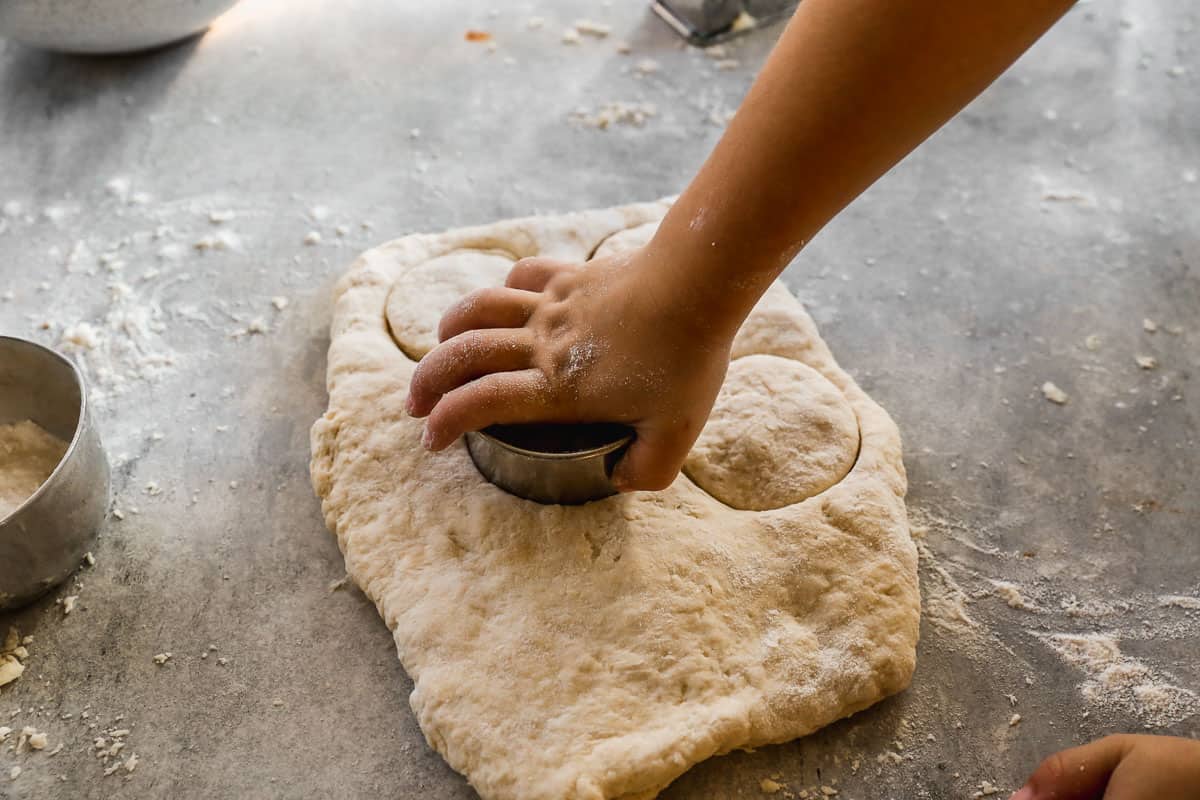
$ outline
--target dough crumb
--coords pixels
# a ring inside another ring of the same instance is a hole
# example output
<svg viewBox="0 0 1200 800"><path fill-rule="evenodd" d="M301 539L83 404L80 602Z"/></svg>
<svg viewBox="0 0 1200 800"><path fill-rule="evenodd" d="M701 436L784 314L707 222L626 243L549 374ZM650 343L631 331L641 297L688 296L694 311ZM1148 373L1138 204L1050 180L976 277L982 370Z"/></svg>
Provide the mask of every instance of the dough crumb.
<svg viewBox="0 0 1200 800"><path fill-rule="evenodd" d="M1102 342L1102 340L1100 336L1096 334L1090 334L1085 339L1085 346L1087 350L1095 352L1094 351L1098 350Z"/></svg>
<svg viewBox="0 0 1200 800"><path fill-rule="evenodd" d="M602 105L592 112L584 108L578 109L569 115L570 120L601 130L606 130L615 125L628 125L641 128L647 120L657 115L657 107L650 103L612 101Z"/></svg>
<svg viewBox="0 0 1200 800"><path fill-rule="evenodd" d="M577 21L573 27L578 33L596 38L606 38L611 32L611 26L585 19Z"/></svg>
<svg viewBox="0 0 1200 800"><path fill-rule="evenodd" d="M19 678L25 671L24 661L29 657L29 650L25 649L23 645L32 643L32 637L28 636L22 639L16 627L10 627L0 647L0 686L4 686ZM6 736L13 731L9 728L0 728L0 741L4 741Z"/></svg>
<svg viewBox="0 0 1200 800"><path fill-rule="evenodd" d="M22 769L20 766L13 766L9 772L9 777L10 781L16 781L19 777L21 775Z"/></svg>
<svg viewBox="0 0 1200 800"><path fill-rule="evenodd" d="M1009 721L1009 727L1014 727L1021 723L1022 717L1018 712L1012 715Z"/></svg>
<svg viewBox="0 0 1200 800"><path fill-rule="evenodd" d="M767 794L774 794L782 790L785 786L769 778L765 778L759 781L760 792Z"/></svg>
<svg viewBox="0 0 1200 800"><path fill-rule="evenodd" d="M91 567L96 565L96 559L92 553L89 551L84 554L84 561L87 565Z"/></svg>
<svg viewBox="0 0 1200 800"><path fill-rule="evenodd" d="M70 614L75 610L78 599L78 595L70 595L65 597L62 601L63 615L65 616Z"/></svg>
<svg viewBox="0 0 1200 800"><path fill-rule="evenodd" d="M1020 587L1010 582L1005 581L993 580L991 582L994 588L994 593L1003 600L1011 608L1029 611L1030 607L1020 591Z"/></svg>
<svg viewBox="0 0 1200 800"><path fill-rule="evenodd" d="M193 249L199 252L236 250L240 248L241 240L232 230L223 229L212 235L205 235L193 243Z"/></svg>
<svg viewBox="0 0 1200 800"><path fill-rule="evenodd" d="M0 656L0 687L13 682L21 677L25 669L24 665L14 656Z"/></svg>
<svg viewBox="0 0 1200 800"><path fill-rule="evenodd" d="M210 212L208 216L209 221L213 224L221 224L234 220L236 215L234 211L226 209L227 210L215 210Z"/></svg>
<svg viewBox="0 0 1200 800"><path fill-rule="evenodd" d="M979 790L972 795L973 798L979 798L988 797L999 793L1000 789L988 781L984 780L979 785Z"/></svg>
<svg viewBox="0 0 1200 800"><path fill-rule="evenodd" d="M154 655L153 659L154 663L159 666L163 665L172 658L172 653L168 652L165 652Z"/></svg>
<svg viewBox="0 0 1200 800"><path fill-rule="evenodd" d="M310 231L304 236L302 241L305 246L316 246L322 242L322 236L319 232L314 230L315 231Z"/></svg>
<svg viewBox="0 0 1200 800"><path fill-rule="evenodd" d="M1158 329L1157 323L1148 318L1144 318L1142 322L1143 331L1150 333L1155 333Z"/></svg>
<svg viewBox="0 0 1200 800"><path fill-rule="evenodd" d="M105 188L108 193L119 200L124 201L128 198L131 187L131 180L125 176L118 176L111 179L106 183Z"/></svg>
<svg viewBox="0 0 1200 800"><path fill-rule="evenodd" d="M78 351L93 350L100 345L100 337L96 329L91 325L85 322L80 322L65 328L59 342L64 348L70 351Z"/></svg>
<svg viewBox="0 0 1200 800"><path fill-rule="evenodd" d="M649 58L640 60L635 66L634 69L637 74L643 76L655 73L660 70L660 66L659 62Z"/></svg>
<svg viewBox="0 0 1200 800"><path fill-rule="evenodd" d="M34 750L44 750L48 743L48 738L46 732L38 732L30 734L28 741L29 747Z"/></svg>
<svg viewBox="0 0 1200 800"><path fill-rule="evenodd" d="M1138 367L1144 370L1151 370L1155 369L1159 366L1159 362L1155 357L1148 355L1139 355L1135 357Z"/></svg>
<svg viewBox="0 0 1200 800"><path fill-rule="evenodd" d="M561 38L562 43L568 45L578 45L581 41L581 37L579 32L574 28L568 28L563 31Z"/></svg>
<svg viewBox="0 0 1200 800"><path fill-rule="evenodd" d="M271 299L271 303L277 311L282 311L288 307L289 303L288 298L281 296L276 296Z"/></svg>
<svg viewBox="0 0 1200 800"><path fill-rule="evenodd" d="M1069 401L1069 395L1052 382L1048 381L1042 385L1041 390L1045 398L1051 402L1060 405L1066 405Z"/></svg>
<svg viewBox="0 0 1200 800"><path fill-rule="evenodd" d="M526 28L529 30L538 30L545 26L545 19L539 16L535 16L529 18L526 22Z"/></svg>

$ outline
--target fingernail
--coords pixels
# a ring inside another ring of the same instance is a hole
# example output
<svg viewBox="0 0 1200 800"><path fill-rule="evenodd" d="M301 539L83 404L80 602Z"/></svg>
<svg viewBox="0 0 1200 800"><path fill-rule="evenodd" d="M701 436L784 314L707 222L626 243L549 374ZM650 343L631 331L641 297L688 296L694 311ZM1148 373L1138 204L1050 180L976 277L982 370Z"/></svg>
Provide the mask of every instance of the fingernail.
<svg viewBox="0 0 1200 800"><path fill-rule="evenodd" d="M405 399L405 409L407 413L411 415L413 410L414 403L412 394L410 392Z"/></svg>
<svg viewBox="0 0 1200 800"><path fill-rule="evenodd" d="M1032 787L1026 786L1020 789L1012 795L1009 800L1035 800L1035 796Z"/></svg>
<svg viewBox="0 0 1200 800"><path fill-rule="evenodd" d="M427 424L423 428L421 439L422 446L427 449L431 449L433 442L433 436Z"/></svg>

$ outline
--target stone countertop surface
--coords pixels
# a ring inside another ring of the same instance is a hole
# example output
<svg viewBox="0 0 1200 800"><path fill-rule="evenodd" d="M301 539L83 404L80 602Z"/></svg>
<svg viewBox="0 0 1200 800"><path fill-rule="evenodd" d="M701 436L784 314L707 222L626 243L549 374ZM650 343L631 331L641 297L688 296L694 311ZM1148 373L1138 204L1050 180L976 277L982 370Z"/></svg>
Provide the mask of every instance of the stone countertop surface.
<svg viewBox="0 0 1200 800"><path fill-rule="evenodd" d="M308 427L323 409L331 284L360 250L402 234L676 194L702 162L780 30L757 30L713 54L685 47L641 4L245 0L202 37L140 56L95 58L53 55L0 41L0 331L73 348L96 388L98 420L114 467L114 513L76 579L0 622L33 637L24 677L0 691L0 725L46 731L50 748L33 754L0 744L0 798L305 797L474 798L473 790L427 747L406 702L411 687L376 611L354 587L329 588L345 574L308 483ZM1080 5L986 93L832 222L785 273L841 362L895 418L905 436L912 519L921 547L925 611L917 672L911 690L798 742L710 759L677 780L663 798L757 798L770 777L787 797L830 785L840 799L1005 797L1048 752L1116 730L1200 735L1200 390L1200 11L1184 0L1098 0ZM562 44L562 30L583 17L613 26L610 36ZM616 104L646 117L600 129L584 122ZM109 759L96 757L95 738L126 743ZM1069 394L1064 406L1042 396L1047 380ZM491 32L495 46L463 39L468 28ZM105 771L137 753L136 770Z"/></svg>

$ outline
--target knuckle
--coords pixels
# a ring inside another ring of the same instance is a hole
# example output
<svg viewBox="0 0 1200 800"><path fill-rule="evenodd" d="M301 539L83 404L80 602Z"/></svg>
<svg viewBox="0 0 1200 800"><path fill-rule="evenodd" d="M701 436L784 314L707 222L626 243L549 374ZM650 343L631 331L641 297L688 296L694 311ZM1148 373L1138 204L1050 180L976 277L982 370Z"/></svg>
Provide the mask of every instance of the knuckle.
<svg viewBox="0 0 1200 800"><path fill-rule="evenodd" d="M509 271L508 280L510 281L519 280L532 274L537 270L541 261L536 257L526 257L517 261Z"/></svg>

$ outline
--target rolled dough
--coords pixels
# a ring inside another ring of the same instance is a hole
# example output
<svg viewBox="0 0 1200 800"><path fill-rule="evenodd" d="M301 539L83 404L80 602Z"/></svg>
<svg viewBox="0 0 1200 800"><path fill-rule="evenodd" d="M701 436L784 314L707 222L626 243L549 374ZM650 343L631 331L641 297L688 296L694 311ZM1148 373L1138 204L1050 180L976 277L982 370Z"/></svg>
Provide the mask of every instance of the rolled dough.
<svg viewBox="0 0 1200 800"><path fill-rule="evenodd" d="M488 800L640 800L653 797L690 766L713 755L800 737L907 687L914 665L919 613L917 562L903 500L906 487L898 430L887 415L838 367L800 304L779 284L768 292L734 342L735 356L766 353L800 362L836 388L857 419L861 442L855 463L838 481L800 502L765 511L734 510L682 475L666 491L619 496L577 507L544 506L510 496L480 477L461 442L437 455L420 448L421 422L404 414L404 398L415 364L392 340L384 312L414 271L449 253L500 248L516 257L536 254L582 261L613 234L658 221L668 206L661 202L404 237L362 254L337 284L328 367L329 410L312 427L312 478L328 527L336 534L350 576L377 605L415 687L409 700L428 742Z"/></svg>
<svg viewBox="0 0 1200 800"><path fill-rule="evenodd" d="M7 517L33 495L53 472L67 451L68 444L43 429L33 421L26 420L0 425L0 519Z"/></svg>

